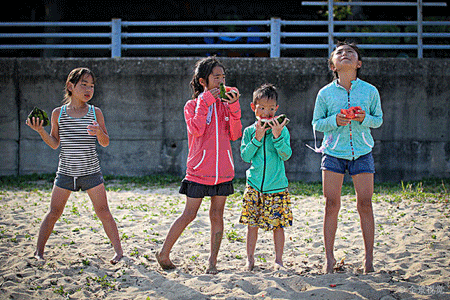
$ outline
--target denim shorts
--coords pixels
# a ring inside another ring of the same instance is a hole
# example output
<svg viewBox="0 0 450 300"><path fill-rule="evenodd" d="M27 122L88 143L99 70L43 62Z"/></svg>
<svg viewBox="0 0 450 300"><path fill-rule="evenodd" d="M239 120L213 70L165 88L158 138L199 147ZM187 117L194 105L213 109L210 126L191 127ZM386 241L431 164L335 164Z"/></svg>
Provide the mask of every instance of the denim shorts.
<svg viewBox="0 0 450 300"><path fill-rule="evenodd" d="M361 156L355 160L350 160L342 159L331 156L324 154L322 158L321 170L326 170L331 171L336 173L345 174L347 169L349 173L352 176L363 173L375 173L374 159L371 152L367 154L362 156Z"/></svg>
<svg viewBox="0 0 450 300"><path fill-rule="evenodd" d="M74 191L78 191L80 190L85 191L95 187L103 183L104 182L103 177L101 172L79 177L74 177L61 174L57 174L56 179L55 177L54 185L67 190Z"/></svg>

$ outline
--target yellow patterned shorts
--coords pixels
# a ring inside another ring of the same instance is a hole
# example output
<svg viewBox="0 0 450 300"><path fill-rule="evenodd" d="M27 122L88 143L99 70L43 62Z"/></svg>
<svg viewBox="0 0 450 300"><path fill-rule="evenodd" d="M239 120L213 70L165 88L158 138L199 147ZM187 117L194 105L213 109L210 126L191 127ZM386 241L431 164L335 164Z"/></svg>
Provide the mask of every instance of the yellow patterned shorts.
<svg viewBox="0 0 450 300"><path fill-rule="evenodd" d="M291 203L289 194L287 190L279 193L265 194L261 193L252 187L247 185L244 195L243 202L242 213L239 221L240 223L261 228L267 231L273 230L290 226L292 226L293 218L292 212L290 207Z"/></svg>

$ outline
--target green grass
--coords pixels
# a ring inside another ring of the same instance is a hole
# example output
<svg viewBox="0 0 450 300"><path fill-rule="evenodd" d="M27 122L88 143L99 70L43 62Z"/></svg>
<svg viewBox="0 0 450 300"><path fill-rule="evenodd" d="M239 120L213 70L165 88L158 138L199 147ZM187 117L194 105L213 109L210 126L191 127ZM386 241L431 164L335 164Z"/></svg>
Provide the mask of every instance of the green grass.
<svg viewBox="0 0 450 300"><path fill-rule="evenodd" d="M436 201L441 202L449 202L450 178L427 178L419 181L376 183L374 187L374 199L383 198L385 201L396 202L407 199L414 199L415 201L432 202ZM135 188L155 187L178 186L183 177L165 174L156 174L153 175L133 177L123 176L105 176L105 183L107 190L129 190ZM6 189L16 189L29 191L47 189L51 189L54 181L55 174L34 174L32 175L10 176L0 176L0 191ZM292 196L322 196L322 182L313 182L291 181L289 185L289 190ZM238 178L234 180L234 184L236 192L232 197L240 198L245 188L245 179ZM355 195L354 188L352 182L344 182L342 189L342 195Z"/></svg>

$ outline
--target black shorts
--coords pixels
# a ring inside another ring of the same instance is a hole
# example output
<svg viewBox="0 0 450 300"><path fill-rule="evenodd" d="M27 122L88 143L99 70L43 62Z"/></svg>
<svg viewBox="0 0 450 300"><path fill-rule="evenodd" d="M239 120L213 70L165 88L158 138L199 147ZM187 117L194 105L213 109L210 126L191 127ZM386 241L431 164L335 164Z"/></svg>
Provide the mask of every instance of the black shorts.
<svg viewBox="0 0 450 300"><path fill-rule="evenodd" d="M184 179L181 184L179 192L180 194L184 194L188 197L193 198L203 198L206 196L228 196L234 193L234 189L232 181L222 183L215 185L205 185L189 181Z"/></svg>
<svg viewBox="0 0 450 300"><path fill-rule="evenodd" d="M95 187L103 183L104 182L103 177L101 172L79 177L74 177L61 174L57 174L56 179L55 177L54 185L67 190L74 191L78 191L80 190L85 191Z"/></svg>

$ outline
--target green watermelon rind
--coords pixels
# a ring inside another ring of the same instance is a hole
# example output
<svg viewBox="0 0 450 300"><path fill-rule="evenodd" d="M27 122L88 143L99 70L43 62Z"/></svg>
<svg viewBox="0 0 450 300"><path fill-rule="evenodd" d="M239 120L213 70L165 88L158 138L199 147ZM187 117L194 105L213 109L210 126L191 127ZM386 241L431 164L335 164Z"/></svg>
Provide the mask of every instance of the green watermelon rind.
<svg viewBox="0 0 450 300"><path fill-rule="evenodd" d="M284 114L282 114L277 117L276 118L277 119L280 124L285 120L283 119L287 119L285 126L291 121L286 117L286 115ZM272 119L260 119L261 121L261 123L265 123L265 128L270 128L270 127L269 123L273 121L275 118L270 118Z"/></svg>
<svg viewBox="0 0 450 300"><path fill-rule="evenodd" d="M39 119L41 122L43 119L43 126L48 126L49 124L49 119L47 113L43 110L36 107L35 106L28 116L28 119L30 119L34 117Z"/></svg>

